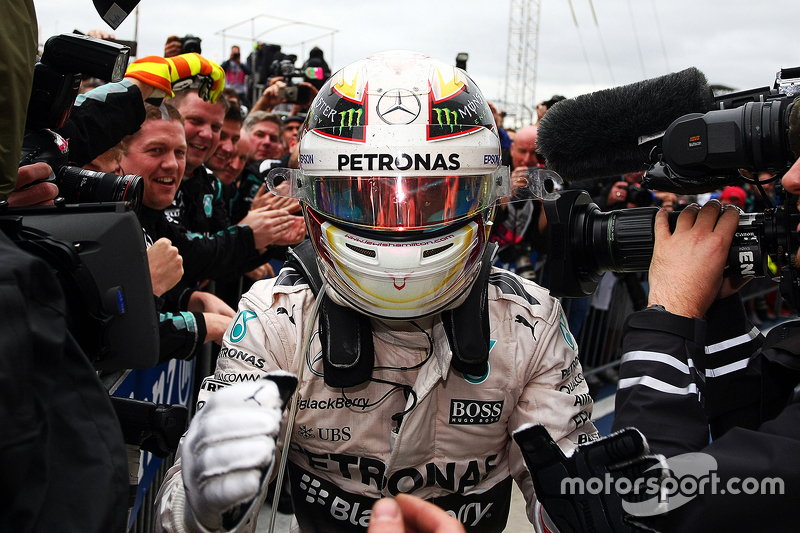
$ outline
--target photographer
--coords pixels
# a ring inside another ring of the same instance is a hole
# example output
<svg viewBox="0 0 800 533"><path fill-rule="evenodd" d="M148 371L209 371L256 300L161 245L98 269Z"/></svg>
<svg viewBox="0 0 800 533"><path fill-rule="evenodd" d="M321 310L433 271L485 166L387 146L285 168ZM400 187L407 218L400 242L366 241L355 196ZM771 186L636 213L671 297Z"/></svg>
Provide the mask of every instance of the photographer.
<svg viewBox="0 0 800 533"><path fill-rule="evenodd" d="M248 83L248 79L251 74L250 68L241 62L241 54L239 46L235 45L231 47L231 51L229 59L220 64L226 74L226 86L236 91L240 99L240 103L249 108L251 104L247 93Z"/></svg>
<svg viewBox="0 0 800 533"><path fill-rule="evenodd" d="M597 203L603 211L650 206L654 204L654 196L650 191L641 187L640 183L644 172L636 172L623 175L621 179L607 184L602 190Z"/></svg>
<svg viewBox="0 0 800 533"><path fill-rule="evenodd" d="M650 308L631 316L628 320L613 429L632 426L643 432L654 450L668 455L700 451L715 458L721 479L780 477L785 484L785 495L741 494L701 494L685 505L653 520L653 525L662 531L755 530L791 530L797 520L788 502L797 501L800 486L800 398L792 388L800 382L796 359L790 358L788 367L778 366L780 353L796 353L800 337L795 333L796 323L779 326L765 340L746 319L740 300L730 280L723 280L722 273L738 218L737 210L729 206L720 212L720 204L713 200L701 209L689 207L680 215L674 233L670 234L664 211L656 219L655 245L650 273ZM783 186L791 193L800 194L800 162L796 162L783 178ZM687 367L690 372L680 376L674 369ZM707 446L709 425L714 442Z"/></svg>
<svg viewBox="0 0 800 533"><path fill-rule="evenodd" d="M665 455L679 483L689 474L702 481L701 461L711 465L711 484L670 505L666 498L666 508L633 517L613 503L616 493L595 508L604 510L609 531L643 531L648 527L660 532L755 531L792 531L797 525L792 505L800 495L800 396L797 386L800 381L798 321L775 326L766 339L747 320L737 289L743 284L722 276L739 216L737 209L712 200L701 208L690 204L680 215L672 232L664 209L656 215L653 257L649 274L650 284L649 307L627 317L623 343L623 357L612 432L635 427L647 439L644 450L616 448L619 454L610 462L613 475L628 476L613 465L640 463L649 451ZM600 468L596 449L613 445L623 434L615 432L562 462L585 460ZM800 193L800 160L783 177L783 186L794 195ZM553 532L563 525L564 509L550 508L547 501L543 504L556 522ZM761 482L761 491L741 490L746 479ZM577 504L562 492L556 499ZM763 481L779 481L777 491Z"/></svg>
<svg viewBox="0 0 800 533"><path fill-rule="evenodd" d="M288 114L288 116L295 116L307 112L311 101L314 99L318 91L316 87L311 83L307 81L303 81L298 84L308 91L308 97L307 101L293 102L286 97L285 92L289 85L283 76L273 76L259 98L254 105L251 111L258 111L275 112L277 107L283 104L291 104Z"/></svg>

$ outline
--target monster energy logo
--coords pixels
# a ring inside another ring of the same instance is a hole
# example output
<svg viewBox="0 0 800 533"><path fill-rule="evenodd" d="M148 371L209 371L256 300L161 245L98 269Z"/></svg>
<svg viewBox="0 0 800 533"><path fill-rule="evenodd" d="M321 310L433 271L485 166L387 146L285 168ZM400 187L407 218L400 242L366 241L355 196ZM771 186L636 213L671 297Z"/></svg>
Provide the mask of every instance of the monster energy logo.
<svg viewBox="0 0 800 533"><path fill-rule="evenodd" d="M350 128L356 126L360 126L360 120L363 110L359 108L360 109L352 109L352 108L340 113L341 117L340 130L340 135L345 127ZM355 115L355 124L352 123Z"/></svg>
<svg viewBox="0 0 800 533"><path fill-rule="evenodd" d="M445 108L432 108L436 113L439 126L445 126L445 124L450 126L451 132L455 129L453 128L458 125L458 114L456 111ZM444 123L442 118L442 114L444 114Z"/></svg>

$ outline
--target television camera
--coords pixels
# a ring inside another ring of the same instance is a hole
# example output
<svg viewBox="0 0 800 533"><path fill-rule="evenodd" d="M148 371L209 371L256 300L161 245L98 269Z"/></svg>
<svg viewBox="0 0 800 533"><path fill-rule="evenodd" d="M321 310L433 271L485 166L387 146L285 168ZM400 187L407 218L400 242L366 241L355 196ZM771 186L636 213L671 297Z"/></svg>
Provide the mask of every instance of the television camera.
<svg viewBox="0 0 800 533"><path fill-rule="evenodd" d="M797 199L780 188L779 180L795 161L800 150L800 106L795 105L800 88L800 67L780 70L773 86L715 96L708 90L711 110L701 113L687 113L674 119L664 131L639 136L638 143L649 150L649 159L639 162L647 169L641 182L645 188L682 194L694 194L716 190L731 184L749 183L757 187L768 206L762 213L743 213L729 253L727 275L738 277L757 277L774 276L768 265L769 258L778 266L781 296L796 310L800 304L800 276L794 265L798 247L797 229L799 220ZM564 182L553 170L533 170L530 188L543 198L548 224L547 240L551 274L551 290L557 296L580 297L593 293L603 272L635 272L648 270L654 243L653 229L657 206L602 212L585 191L571 189L548 193L547 181ZM777 202L772 202L762 186L767 183L776 183ZM549 135L545 114L539 136ZM550 153L540 147L546 159L564 156ZM771 173L771 178L761 181L756 177L763 172ZM671 224L677 219L678 212L670 214ZM623 89L621 95L630 96L631 91ZM550 132L559 127L551 121ZM587 109L575 109L582 114Z"/></svg>

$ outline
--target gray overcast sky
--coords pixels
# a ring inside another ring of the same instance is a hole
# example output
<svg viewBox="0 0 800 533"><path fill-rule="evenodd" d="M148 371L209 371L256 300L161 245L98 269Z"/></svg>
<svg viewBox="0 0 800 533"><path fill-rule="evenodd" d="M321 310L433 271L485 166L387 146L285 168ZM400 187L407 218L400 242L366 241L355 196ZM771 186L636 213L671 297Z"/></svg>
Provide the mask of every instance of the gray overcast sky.
<svg viewBox="0 0 800 533"><path fill-rule="evenodd" d="M571 0L578 23L576 28L568 0L541 0L536 101L546 100L556 93L570 97L604 88L626 84L694 66L704 72L711 83L746 89L771 85L778 68L800 65L799 33L800 1L792 0L593 0L598 26L594 21L589 0ZM504 96L510 8L510 0L405 0L401 2L369 0L301 0L294 2L267 0L141 0L138 24L139 56L161 54L167 35L192 33L203 38L203 54L219 62L227 58L232 43L248 48L250 35L263 34L259 40L283 45L283 52L298 54L300 64L312 46L321 46L334 70L376 51L395 48L414 49L453 63L458 52L469 52L468 71L490 101ZM56 33L99 28L110 30L95 11L91 0L35 0L41 41ZM269 15L339 30L332 39L325 29L296 25L274 29L284 23L264 16L233 29L228 34L246 38L227 38L224 44L220 31L260 15ZM136 20L132 14L115 32L119 39L134 39Z"/></svg>

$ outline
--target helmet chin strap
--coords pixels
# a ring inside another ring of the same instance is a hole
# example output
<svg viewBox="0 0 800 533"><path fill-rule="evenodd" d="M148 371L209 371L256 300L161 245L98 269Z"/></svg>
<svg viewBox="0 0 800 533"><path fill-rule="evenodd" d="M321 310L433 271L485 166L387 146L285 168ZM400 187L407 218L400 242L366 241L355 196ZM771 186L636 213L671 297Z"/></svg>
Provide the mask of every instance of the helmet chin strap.
<svg viewBox="0 0 800 533"><path fill-rule="evenodd" d="M339 388L356 387L370 379L374 364L374 350L370 320L368 316L352 308L336 303L325 293L320 314L320 339L323 350L324 379L327 386ZM463 302L457 307L445 310L441 314L449 345L453 353L451 364L456 371L473 376L485 375L488 366L489 342L488 283L492 260L497 245L490 242L484 251L480 272ZM290 251L289 265L304 274L315 294L320 292L322 281L317 265L315 252L310 241L305 241Z"/></svg>

